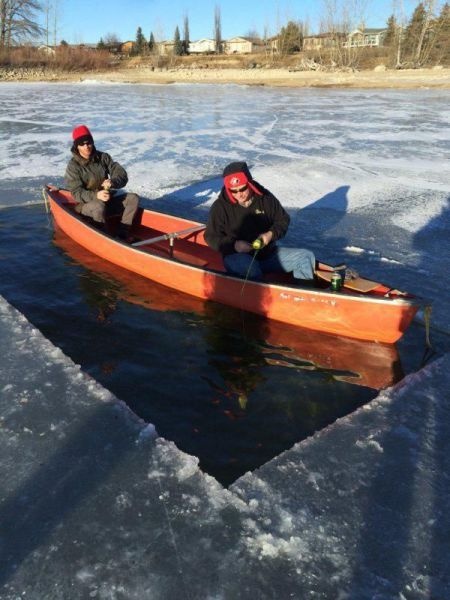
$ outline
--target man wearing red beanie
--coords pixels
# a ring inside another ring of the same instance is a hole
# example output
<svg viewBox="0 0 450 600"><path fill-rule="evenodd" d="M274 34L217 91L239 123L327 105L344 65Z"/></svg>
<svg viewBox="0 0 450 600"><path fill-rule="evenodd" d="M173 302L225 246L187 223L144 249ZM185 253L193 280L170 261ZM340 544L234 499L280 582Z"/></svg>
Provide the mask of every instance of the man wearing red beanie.
<svg viewBox="0 0 450 600"><path fill-rule="evenodd" d="M209 246L222 253L225 269L232 274L257 280L261 280L264 273L291 272L296 280L301 284L311 285L314 279L315 259L314 253L307 249L280 247L275 242L285 236L291 219L276 197L269 191L253 180L246 162L233 162L226 166L223 172L224 185L218 197L211 208L205 233L205 238Z"/></svg>
<svg viewBox="0 0 450 600"><path fill-rule="evenodd" d="M121 222L116 235L125 241L129 239L131 226L138 207L139 197L133 193L118 192L128 183L128 177L124 168L118 163L113 160L109 154L97 150L94 144L93 136L86 125L79 125L74 128L72 134L73 144L71 149L72 157L67 166L65 176L66 185L77 203L76 210L81 214L92 218L98 229L104 229L105 216L120 213L121 217Z"/></svg>

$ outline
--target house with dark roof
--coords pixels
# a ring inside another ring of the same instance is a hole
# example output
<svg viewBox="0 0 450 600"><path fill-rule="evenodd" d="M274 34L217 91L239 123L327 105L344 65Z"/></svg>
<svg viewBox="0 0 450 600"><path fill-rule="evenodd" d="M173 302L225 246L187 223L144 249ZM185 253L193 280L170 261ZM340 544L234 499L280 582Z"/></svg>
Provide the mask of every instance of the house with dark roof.
<svg viewBox="0 0 450 600"><path fill-rule="evenodd" d="M334 48L342 44L346 38L345 34L340 32L327 32L314 35L304 36L303 41L303 51L314 50L329 48Z"/></svg>

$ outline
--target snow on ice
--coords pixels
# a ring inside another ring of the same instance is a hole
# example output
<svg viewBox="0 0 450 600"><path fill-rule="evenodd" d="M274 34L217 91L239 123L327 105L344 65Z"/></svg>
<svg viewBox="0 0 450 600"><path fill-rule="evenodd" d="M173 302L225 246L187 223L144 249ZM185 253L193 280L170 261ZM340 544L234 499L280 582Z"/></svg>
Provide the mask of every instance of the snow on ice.
<svg viewBox="0 0 450 600"><path fill-rule="evenodd" d="M443 355L366 405L236 481L228 490L200 471L196 457L185 455L86 374L4 300L0 298L0 432L2 485L0 499L0 597L181 599L300 598L403 600L450 599L450 378L448 282L450 225L449 146L450 99L448 91L287 90L230 86L115 86L86 82L82 85L6 84L0 85L1 138L0 206L4 209L41 201L39 188L46 182L61 183L73 125L84 122L92 128L97 145L128 166L131 187L153 207L203 220L220 187L220 171L229 160L247 159L256 178L280 198L293 217L287 244L305 243L324 259L343 259L370 276L379 277L434 301L432 331L441 336Z"/></svg>

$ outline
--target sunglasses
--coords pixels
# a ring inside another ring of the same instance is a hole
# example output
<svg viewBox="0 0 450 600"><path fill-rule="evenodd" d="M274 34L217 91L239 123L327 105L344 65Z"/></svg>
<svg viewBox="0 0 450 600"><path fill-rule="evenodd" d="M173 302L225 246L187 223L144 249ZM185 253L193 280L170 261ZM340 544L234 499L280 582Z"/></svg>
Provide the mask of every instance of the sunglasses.
<svg viewBox="0 0 450 600"><path fill-rule="evenodd" d="M245 192L248 188L248 184L244 185L239 188L230 189L229 191L233 194L237 194L243 192Z"/></svg>
<svg viewBox="0 0 450 600"><path fill-rule="evenodd" d="M87 141L83 141L83 142L77 144L78 147L83 146L91 146L93 145L92 142Z"/></svg>

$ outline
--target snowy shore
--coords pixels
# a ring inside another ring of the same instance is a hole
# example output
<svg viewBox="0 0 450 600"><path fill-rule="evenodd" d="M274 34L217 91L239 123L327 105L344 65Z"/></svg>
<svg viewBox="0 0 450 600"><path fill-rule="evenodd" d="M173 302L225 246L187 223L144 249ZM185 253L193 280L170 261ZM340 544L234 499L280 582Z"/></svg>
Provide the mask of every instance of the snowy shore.
<svg viewBox="0 0 450 600"><path fill-rule="evenodd" d="M228 83L251 85L281 87L335 87L373 89L379 88L398 89L418 89L423 88L450 89L450 68L435 67L428 69L385 70L381 68L370 71L303 71L275 68L258 68L248 69L226 68L172 68L156 69L141 66L136 68L121 69L102 72L74 73L59 73L54 71L32 70L22 71L16 70L0 70L0 81L30 81L69 82L94 80L118 83L152 83L157 84L180 83Z"/></svg>

